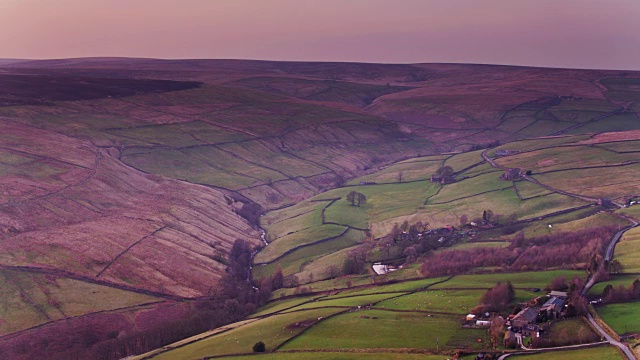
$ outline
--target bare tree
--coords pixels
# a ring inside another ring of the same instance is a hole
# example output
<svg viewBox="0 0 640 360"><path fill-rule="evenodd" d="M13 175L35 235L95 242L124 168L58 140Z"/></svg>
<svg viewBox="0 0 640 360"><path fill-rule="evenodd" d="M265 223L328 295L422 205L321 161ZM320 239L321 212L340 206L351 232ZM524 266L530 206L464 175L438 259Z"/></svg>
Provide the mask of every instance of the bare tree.
<svg viewBox="0 0 640 360"><path fill-rule="evenodd" d="M489 329L489 333L491 342L493 347L496 348L500 345L504 335L504 328L505 322L504 318L499 316L495 316L491 319L491 323Z"/></svg>

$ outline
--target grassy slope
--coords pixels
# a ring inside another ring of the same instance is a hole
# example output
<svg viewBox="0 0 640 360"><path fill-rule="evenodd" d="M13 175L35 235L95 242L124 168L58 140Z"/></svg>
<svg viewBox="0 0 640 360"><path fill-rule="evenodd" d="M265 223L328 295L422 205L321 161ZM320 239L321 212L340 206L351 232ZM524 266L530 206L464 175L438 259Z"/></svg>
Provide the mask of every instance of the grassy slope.
<svg viewBox="0 0 640 360"><path fill-rule="evenodd" d="M4 270L0 272L0 298L7 305L0 307L0 334L4 334L30 327L50 321L45 317L44 312L52 320L59 320L69 316L77 316L93 312L116 309L161 300L154 297L108 287L65 278L59 278L47 275L35 274ZM25 299L29 299L28 303Z"/></svg>
<svg viewBox="0 0 640 360"><path fill-rule="evenodd" d="M209 356L232 354L252 353L252 346L259 341L264 341L268 352L272 350L286 340L305 330L305 327L295 327L295 323L310 321L316 321L318 317L325 317L342 310L338 309L316 309L314 310L304 311L274 316L256 321L234 329L171 351L166 352L154 357L154 359L198 359Z"/></svg>
<svg viewBox="0 0 640 360"><path fill-rule="evenodd" d="M466 330L460 331L457 319L446 316L429 316L417 313L399 313L376 310L364 311L348 313L334 317L320 323L309 330L303 336L296 338L284 346L282 350L369 348L383 349L388 348L436 348L437 346L453 348L478 347L477 338L486 338L486 330ZM417 333L425 336L413 336Z"/></svg>
<svg viewBox="0 0 640 360"><path fill-rule="evenodd" d="M370 228L375 238L386 234L395 223L423 221L429 222L434 227L451 224L456 225L460 216L466 215L471 219L479 217L486 208L504 216L514 214L518 220L530 219L556 211L568 209L586 204L583 200L552 193L547 189L527 181L510 182L497 179L502 172L489 168L487 164L477 165L482 159L478 151L444 157L425 157L404 161L373 174L353 180L351 184L369 181L375 184L334 189L291 207L269 213L263 220L263 225L273 237L307 226L322 224L321 210L325 207L325 221L358 228ZM535 171L555 171L536 177L561 188L567 184L574 186L584 180L572 178L572 172L585 170L566 170L577 165L570 160L578 156L586 156L579 166L606 166L619 164L632 158L632 154L618 154L593 146L570 145L590 138L585 136L566 136L551 138L525 140L503 146L499 148L527 151L516 155L501 158L497 161L506 166L532 168L539 164ZM569 231L586 226L597 226L611 224L625 224L622 220L606 214L597 214L592 210L587 209L579 212L553 217L543 222L533 222L524 227L525 234L537 235L560 231ZM455 169L468 169L458 175L459 182L443 186L423 180L438 167L442 165L442 161ZM287 240L296 234L285 236L275 241L273 249L264 250L256 259L262 261L288 249ZM608 168L608 173L593 170L594 176L616 179L632 176L629 171L633 165ZM310 237L305 236L305 241L315 241L335 235L338 230L327 225L315 227ZM344 198L349 191L359 191L367 196L367 203L360 207L352 207ZM616 191L610 197L617 197L635 188L632 180L623 186L608 186L606 191ZM399 172L408 172L422 175L411 182L397 183ZM590 194L594 191L577 188L574 192ZM288 269L292 273L303 267L300 263L294 268ZM319 200L341 198L333 203ZM562 184L550 179L562 179ZM621 173L613 178L611 172Z"/></svg>
<svg viewBox="0 0 640 360"><path fill-rule="evenodd" d="M606 323L610 326L619 334L636 333L640 332L640 302L636 302L616 304L611 304L600 307L597 310L600 315Z"/></svg>

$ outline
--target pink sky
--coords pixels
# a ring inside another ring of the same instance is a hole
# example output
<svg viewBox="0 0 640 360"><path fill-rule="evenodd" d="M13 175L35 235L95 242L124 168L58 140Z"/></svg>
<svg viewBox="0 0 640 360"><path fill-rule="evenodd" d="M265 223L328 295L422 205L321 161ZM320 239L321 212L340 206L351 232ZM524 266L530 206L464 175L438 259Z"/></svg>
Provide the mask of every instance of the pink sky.
<svg viewBox="0 0 640 360"><path fill-rule="evenodd" d="M395 63L438 62L491 63L562 67L640 69L640 0L309 0L0 0L0 58L53 58L103 56L174 58L226 58L323 61L391 62Z"/></svg>

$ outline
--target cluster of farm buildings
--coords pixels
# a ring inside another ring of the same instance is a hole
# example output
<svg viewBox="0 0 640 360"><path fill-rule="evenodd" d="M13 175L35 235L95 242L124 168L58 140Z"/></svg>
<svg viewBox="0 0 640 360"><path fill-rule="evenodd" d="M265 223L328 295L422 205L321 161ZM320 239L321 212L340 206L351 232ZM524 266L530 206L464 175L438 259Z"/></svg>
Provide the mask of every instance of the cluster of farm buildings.
<svg viewBox="0 0 640 360"><path fill-rule="evenodd" d="M556 291L552 291L547 295L548 299L540 306L526 306L516 313L508 316L505 322L507 329L504 336L504 342L505 346L517 343L519 338L524 337L540 337L543 330L539 325L543 323L556 320L564 316L566 311L566 305L568 301L568 296L566 292ZM472 324L479 327L489 327L492 321L489 318L490 314L486 313L482 315L468 314L466 318L468 324Z"/></svg>

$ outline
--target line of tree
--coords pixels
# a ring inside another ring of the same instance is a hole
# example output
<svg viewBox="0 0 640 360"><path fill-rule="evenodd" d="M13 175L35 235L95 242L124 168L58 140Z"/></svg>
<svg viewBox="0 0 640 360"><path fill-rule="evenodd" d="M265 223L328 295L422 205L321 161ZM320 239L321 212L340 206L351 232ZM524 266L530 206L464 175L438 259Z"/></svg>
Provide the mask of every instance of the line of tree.
<svg viewBox="0 0 640 360"><path fill-rule="evenodd" d="M569 233L563 232L545 236L526 238L521 232L512 239L509 247L501 248L478 248L466 250L452 250L433 254L425 259L421 266L421 272L424 276L431 277L462 274L476 268L494 267L500 271L515 271L542 270L554 267L589 269L596 272L599 267L606 245L615 231L615 227L603 226L604 227L591 228Z"/></svg>
<svg viewBox="0 0 640 360"><path fill-rule="evenodd" d="M451 228L429 229L429 223L420 221L410 225L408 221L405 221L401 224L395 224L391 231L380 240L376 246L378 249L378 257L376 261L392 259L405 258L405 263L413 263L422 255L437 249L450 246L456 243L460 236Z"/></svg>
<svg viewBox="0 0 640 360"><path fill-rule="evenodd" d="M476 314L481 314L485 312L502 312L509 308L512 308L512 304L515 299L515 289L509 281L505 283L499 282L493 287L486 291L480 299L480 304L471 310L471 313Z"/></svg>
<svg viewBox="0 0 640 360"><path fill-rule="evenodd" d="M609 283L603 290L602 295L603 302L608 303L613 303L633 301L640 301L640 279L636 278L628 287L621 285L615 287Z"/></svg>

